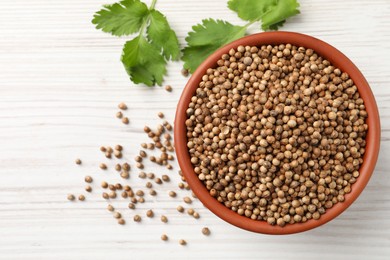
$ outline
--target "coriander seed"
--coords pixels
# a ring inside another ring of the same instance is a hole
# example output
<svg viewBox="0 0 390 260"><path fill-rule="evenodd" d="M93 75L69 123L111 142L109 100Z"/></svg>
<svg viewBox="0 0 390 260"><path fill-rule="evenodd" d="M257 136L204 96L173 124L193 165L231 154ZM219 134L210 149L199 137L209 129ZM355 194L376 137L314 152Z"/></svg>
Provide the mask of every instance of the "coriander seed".
<svg viewBox="0 0 390 260"><path fill-rule="evenodd" d="M76 164L80 165L82 162L78 157L75 161Z"/></svg>
<svg viewBox="0 0 390 260"><path fill-rule="evenodd" d="M154 213L151 209L147 211L146 214L147 217L152 218L154 215Z"/></svg>
<svg viewBox="0 0 390 260"><path fill-rule="evenodd" d="M92 183L93 180L91 176L86 176L84 180L86 181L84 182L91 183Z"/></svg>
<svg viewBox="0 0 390 260"><path fill-rule="evenodd" d="M161 216L161 220L163 223L167 223L168 222L168 218L164 215Z"/></svg>
<svg viewBox="0 0 390 260"><path fill-rule="evenodd" d="M190 204L192 203L192 201L190 197L184 197L183 200L185 203Z"/></svg>
<svg viewBox="0 0 390 260"><path fill-rule="evenodd" d="M179 244L185 246L187 243L185 240L181 239L179 240Z"/></svg>
<svg viewBox="0 0 390 260"><path fill-rule="evenodd" d="M78 199L81 201L84 201L85 200L85 196L83 195L79 195Z"/></svg>
<svg viewBox="0 0 390 260"><path fill-rule="evenodd" d="M139 215L135 215L133 219L135 222L141 222L142 219L141 218Z"/></svg>
<svg viewBox="0 0 390 260"><path fill-rule="evenodd" d="M70 201L74 201L75 200L75 196L73 194L69 194L67 197L68 200Z"/></svg>
<svg viewBox="0 0 390 260"><path fill-rule="evenodd" d="M122 102L118 104L118 108L122 110L126 110L127 109L127 105L124 103Z"/></svg>
<svg viewBox="0 0 390 260"><path fill-rule="evenodd" d="M204 227L203 229L202 227L202 234L206 236L209 236L210 235L210 231L208 227Z"/></svg>
<svg viewBox="0 0 390 260"><path fill-rule="evenodd" d="M168 240L168 236L166 234L162 234L164 235L161 235L161 240L166 241Z"/></svg>
<svg viewBox="0 0 390 260"><path fill-rule="evenodd" d="M173 198L177 196L176 192L174 191L169 191L169 196Z"/></svg>

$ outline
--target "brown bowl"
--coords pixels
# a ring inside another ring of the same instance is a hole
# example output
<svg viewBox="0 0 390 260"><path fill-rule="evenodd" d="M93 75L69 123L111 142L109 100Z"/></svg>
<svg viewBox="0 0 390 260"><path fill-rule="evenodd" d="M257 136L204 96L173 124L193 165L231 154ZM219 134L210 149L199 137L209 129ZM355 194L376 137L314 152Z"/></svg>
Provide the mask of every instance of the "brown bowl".
<svg viewBox="0 0 390 260"><path fill-rule="evenodd" d="M379 115L375 99L367 81L357 67L342 53L330 45L320 40L310 36L302 34L290 32L266 32L247 36L233 42L219 49L207 58L192 75L183 91L177 107L174 129L174 138L178 162L187 181L192 190L205 206L220 218L240 228L255 232L269 234L288 234L301 232L309 230L324 224L338 216L352 204L360 194L368 182L374 170L379 151L380 143L380 122ZM187 147L187 141L185 121L186 121L186 112L191 98L194 94L202 77L208 68L214 68L218 59L232 48L236 48L240 45L258 46L272 44L285 44L287 43L312 49L317 53L328 60L335 66L348 73L357 87L361 97L364 101L368 115L367 121L368 127L368 131L366 139L366 149L361 167L359 171L360 175L352 186L352 191L345 196L345 201L337 203L331 208L326 210L319 220L315 220L311 219L304 223L288 224L283 227L270 225L264 221L253 220L244 216L240 215L226 207L211 196L205 186L198 178L193 169Z"/></svg>

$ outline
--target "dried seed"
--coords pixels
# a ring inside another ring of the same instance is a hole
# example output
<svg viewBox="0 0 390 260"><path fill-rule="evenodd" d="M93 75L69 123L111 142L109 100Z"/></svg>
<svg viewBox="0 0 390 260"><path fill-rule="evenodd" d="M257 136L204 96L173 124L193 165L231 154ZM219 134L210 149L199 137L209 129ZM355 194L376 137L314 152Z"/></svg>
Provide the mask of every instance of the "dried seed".
<svg viewBox="0 0 390 260"><path fill-rule="evenodd" d="M109 198L113 199L117 197L117 195L115 191L111 191L108 195L109 195Z"/></svg>
<svg viewBox="0 0 390 260"><path fill-rule="evenodd" d="M153 143L148 143L147 145L147 149L152 150L156 147L155 146Z"/></svg>
<svg viewBox="0 0 390 260"><path fill-rule="evenodd" d="M120 151L116 150L114 152L114 156L119 159L120 158L122 158L122 153Z"/></svg>
<svg viewBox="0 0 390 260"><path fill-rule="evenodd" d="M116 209L110 204L107 206L107 210L111 212L112 212Z"/></svg>
<svg viewBox="0 0 390 260"><path fill-rule="evenodd" d="M102 169L104 170L108 169L107 168L106 164L102 163L98 166Z"/></svg>
<svg viewBox="0 0 390 260"><path fill-rule="evenodd" d="M109 190L114 191L116 190L116 188L114 184L109 184L108 186Z"/></svg>
<svg viewBox="0 0 390 260"><path fill-rule="evenodd" d="M209 236L210 235L210 231L208 227L204 227L203 229L202 227L202 234L206 236Z"/></svg>
<svg viewBox="0 0 390 260"><path fill-rule="evenodd" d="M198 212L194 212L193 216L195 219L199 219L200 217L199 213Z"/></svg>
<svg viewBox="0 0 390 260"><path fill-rule="evenodd" d="M129 209L135 209L135 204L133 203L129 203L128 206Z"/></svg>
<svg viewBox="0 0 390 260"><path fill-rule="evenodd" d="M168 236L166 234L162 234L164 235L161 235L161 240L166 241L168 240Z"/></svg>
<svg viewBox="0 0 390 260"><path fill-rule="evenodd" d="M116 183L115 186L116 189L119 190L123 189L122 185L120 183Z"/></svg>
<svg viewBox="0 0 390 260"><path fill-rule="evenodd" d="M73 194L69 194L67 197L68 200L73 201L75 200L75 196Z"/></svg>
<svg viewBox="0 0 390 260"><path fill-rule="evenodd" d="M118 151L122 151L123 149L123 147L121 145L117 144L114 149Z"/></svg>
<svg viewBox="0 0 390 260"><path fill-rule="evenodd" d="M179 240L179 244L185 246L187 243L185 240L181 239Z"/></svg>
<svg viewBox="0 0 390 260"><path fill-rule="evenodd" d="M123 113L120 111L119 110L116 114L116 116L119 120L120 119L123 117Z"/></svg>
<svg viewBox="0 0 390 260"><path fill-rule="evenodd" d="M115 219L116 217L117 219L121 218L122 215L120 214L122 213L116 212L115 211L113 215Z"/></svg>
<svg viewBox="0 0 390 260"><path fill-rule="evenodd" d="M112 157L112 153L111 153L107 151L105 154L105 157L109 159L113 158Z"/></svg>
<svg viewBox="0 0 390 260"><path fill-rule="evenodd" d="M104 193L103 191L102 196L104 199L109 199L109 194L105 192Z"/></svg>
<svg viewBox="0 0 390 260"><path fill-rule="evenodd" d="M139 178L144 179L146 178L146 173L144 172L140 172L138 176Z"/></svg>
<svg viewBox="0 0 390 260"><path fill-rule="evenodd" d="M149 188L149 189L153 187L152 183L151 182L147 182L145 186L147 187L145 188Z"/></svg>
<svg viewBox="0 0 390 260"><path fill-rule="evenodd" d="M142 219L141 218L139 215L135 215L133 219L135 222L141 222Z"/></svg>
<svg viewBox="0 0 390 260"><path fill-rule="evenodd" d="M164 114L161 112L159 112L158 115L159 118L164 118Z"/></svg>
<svg viewBox="0 0 390 260"><path fill-rule="evenodd" d="M153 189L152 188L149 192L150 195L152 196L156 196L157 194L157 192Z"/></svg>
<svg viewBox="0 0 390 260"><path fill-rule="evenodd" d="M144 167L145 166L141 163L137 163L136 166L138 169L143 169Z"/></svg>
<svg viewBox="0 0 390 260"><path fill-rule="evenodd" d="M123 170L128 171L130 171L131 168L129 164L126 162L125 164L124 162L122 166Z"/></svg>
<svg viewBox="0 0 390 260"><path fill-rule="evenodd" d="M170 177L167 175L162 175L162 180L165 182L169 182L170 181Z"/></svg>
<svg viewBox="0 0 390 260"><path fill-rule="evenodd" d="M125 220L121 218L118 220L118 224L123 225L125 224Z"/></svg>
<svg viewBox="0 0 390 260"><path fill-rule="evenodd" d="M128 198L128 192L124 191L121 193L122 198Z"/></svg>
<svg viewBox="0 0 390 260"><path fill-rule="evenodd" d="M168 170L172 170L173 168L173 166L169 164L167 164L166 167Z"/></svg>
<svg viewBox="0 0 390 260"><path fill-rule="evenodd" d="M169 196L172 197L176 197L177 195L175 191L169 191Z"/></svg>
<svg viewBox="0 0 390 260"><path fill-rule="evenodd" d="M131 202L135 204L139 203L138 202L137 198L133 197L131 197Z"/></svg>
<svg viewBox="0 0 390 260"><path fill-rule="evenodd" d="M138 198L138 200L139 203L144 203L145 201L146 200L142 197Z"/></svg>
<svg viewBox="0 0 390 260"><path fill-rule="evenodd" d="M181 213L185 212L184 211L184 206L183 208L180 204L177 208L177 211Z"/></svg>
<svg viewBox="0 0 390 260"><path fill-rule="evenodd" d="M146 212L146 216L150 218L152 218L154 216L154 212L150 209Z"/></svg>
<svg viewBox="0 0 390 260"><path fill-rule="evenodd" d="M124 103L122 102L118 104L118 108L122 110L126 110L127 109L127 105Z"/></svg>
<svg viewBox="0 0 390 260"><path fill-rule="evenodd" d="M143 150L142 149L139 153L139 155L143 158L147 157L147 153Z"/></svg>
<svg viewBox="0 0 390 260"><path fill-rule="evenodd" d="M86 181L84 182L91 183L92 183L93 180L91 176L86 176L84 180Z"/></svg>
<svg viewBox="0 0 390 260"><path fill-rule="evenodd" d="M193 216L195 212L194 209L190 208L188 210L187 208L187 213L192 216L192 214Z"/></svg>
<svg viewBox="0 0 390 260"><path fill-rule="evenodd" d="M144 196L144 192L141 190L137 190L136 193L136 195L140 197Z"/></svg>
<svg viewBox="0 0 390 260"><path fill-rule="evenodd" d="M79 195L78 199L81 201L84 201L85 200L85 196L83 195Z"/></svg>
<svg viewBox="0 0 390 260"><path fill-rule="evenodd" d="M180 189L184 189L185 187L184 183L179 183L178 186Z"/></svg>
<svg viewBox="0 0 390 260"><path fill-rule="evenodd" d="M183 200L185 203L190 204L192 203L192 201L190 197L184 197Z"/></svg>
<svg viewBox="0 0 390 260"><path fill-rule="evenodd" d="M141 147L145 149L147 149L147 147L148 147L146 143L141 143Z"/></svg>
<svg viewBox="0 0 390 260"><path fill-rule="evenodd" d="M170 85L166 85L165 88L166 91L171 92L172 91L172 87Z"/></svg>
<svg viewBox="0 0 390 260"><path fill-rule="evenodd" d="M189 73L188 69L183 68L181 71L181 73L184 77L188 77Z"/></svg>
<svg viewBox="0 0 390 260"><path fill-rule="evenodd" d="M156 178L155 177L155 174L153 173L148 173L147 176L147 178L152 179Z"/></svg>
<svg viewBox="0 0 390 260"><path fill-rule="evenodd" d="M106 152L106 147L102 146L100 148L101 153L102 152Z"/></svg>
<svg viewBox="0 0 390 260"><path fill-rule="evenodd" d="M125 171L122 171L120 175L122 177L120 178L127 179L128 179L130 175L129 176L129 172Z"/></svg>
<svg viewBox="0 0 390 260"><path fill-rule="evenodd" d="M89 185L88 184L85 188L85 189L87 192L91 192L92 191L92 187Z"/></svg>
<svg viewBox="0 0 390 260"><path fill-rule="evenodd" d="M129 120L128 117L123 117L121 120L123 124L129 124Z"/></svg>
<svg viewBox="0 0 390 260"><path fill-rule="evenodd" d="M75 161L76 164L80 165L82 162L78 157Z"/></svg>
<svg viewBox="0 0 390 260"><path fill-rule="evenodd" d="M126 191L130 191L131 189L132 188L128 185L126 185L122 188Z"/></svg>
<svg viewBox="0 0 390 260"><path fill-rule="evenodd" d="M167 223L168 222L168 218L164 215L161 216L161 220L163 223Z"/></svg>
<svg viewBox="0 0 390 260"><path fill-rule="evenodd" d="M116 172L117 171L121 171L122 168L120 164L116 164L115 167Z"/></svg>
<svg viewBox="0 0 390 260"><path fill-rule="evenodd" d="M155 178L155 180L154 181L158 184L162 184L162 180L159 178Z"/></svg>
<svg viewBox="0 0 390 260"><path fill-rule="evenodd" d="M101 187L105 189L106 188L108 187L108 183L104 181L101 183Z"/></svg>

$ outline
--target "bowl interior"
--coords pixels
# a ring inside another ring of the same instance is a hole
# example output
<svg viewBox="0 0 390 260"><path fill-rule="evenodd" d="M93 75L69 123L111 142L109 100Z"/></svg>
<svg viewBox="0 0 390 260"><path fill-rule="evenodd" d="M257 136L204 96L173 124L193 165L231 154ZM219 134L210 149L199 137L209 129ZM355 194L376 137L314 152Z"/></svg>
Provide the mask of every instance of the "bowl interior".
<svg viewBox="0 0 390 260"><path fill-rule="evenodd" d="M378 109L372 92L365 78L356 66L343 54L335 48L328 44L320 40L310 36L302 34L289 32L267 32L248 36L235 41L219 49L205 60L194 73L184 89L178 104L176 113L174 131L174 138L177 157L181 168L185 177L191 188L204 205L215 214L224 220L238 227L255 232L269 234L288 234L302 232L322 225L336 217L349 207L362 191L368 182L373 172L378 157L380 142L380 125ZM270 225L264 221L252 220L229 209L209 195L208 190L198 178L193 169L187 147L187 132L185 124L186 119L186 112L191 98L194 94L202 77L208 68L215 68L217 60L231 49L241 45L259 46L263 45L284 44L288 43L294 45L312 49L321 56L328 60L335 66L348 73L357 87L361 97L364 101L368 115L367 122L369 128L366 139L366 151L363 158L364 161L359 171L360 175L352 186L352 191L345 196L345 201L335 205L324 213L319 220L310 220L304 223L288 224L283 227Z"/></svg>

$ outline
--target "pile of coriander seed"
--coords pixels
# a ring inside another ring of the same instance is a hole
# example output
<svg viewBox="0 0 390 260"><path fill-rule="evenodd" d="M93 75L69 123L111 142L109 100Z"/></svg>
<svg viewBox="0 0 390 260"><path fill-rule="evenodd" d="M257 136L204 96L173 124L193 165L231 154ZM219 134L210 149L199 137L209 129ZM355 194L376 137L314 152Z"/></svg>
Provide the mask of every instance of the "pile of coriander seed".
<svg viewBox="0 0 390 260"><path fill-rule="evenodd" d="M160 186L162 190L163 185L170 185L172 173L174 168L172 164L175 160L174 147L171 135L173 128L171 124L166 120L164 120L165 116L161 111L157 115L159 119L163 120L162 124L158 124L155 131L147 125L143 129L146 135L150 138L150 142L140 144L141 149L132 162L127 159L125 147L119 144L112 146L102 146L99 148L104 157L104 162L99 163L98 166L105 174L116 175L117 182L102 181L101 183L95 183L94 178L90 175L84 176L85 188L85 193L77 196L78 201L88 201L88 197L97 195L107 202L106 210L112 215L119 225L125 225L128 217L138 225L142 225L142 217L159 219L162 223L169 225L169 221L168 217L162 214L158 214L152 209L138 209L138 204L147 204L151 198L158 203L159 191ZM181 181L177 183L177 187L193 197L185 196L179 199L179 194L173 190L169 189L168 196L179 203L182 200L188 207L183 204L179 204L175 210L181 216L187 215L191 218L196 220L200 218L200 214L191 206L193 199L196 199L195 195L190 193L190 189L181 171L178 171ZM128 125L130 121L125 113L128 108L125 103L120 103L118 107L120 111L116 112L116 117L122 120L123 124ZM159 166L158 172L150 172L146 173L145 160L147 160ZM138 176L140 183L131 182L131 176L133 171L138 171ZM127 205L126 209L114 206L118 200L125 201ZM205 236L210 236L210 230L206 227L202 228L201 233ZM68 194L67 199L70 201L76 201L76 196L73 194ZM161 240L166 242L170 240L167 234L161 234ZM187 241L183 239L178 239L177 243L183 246L187 245ZM80 166L83 164L82 159L76 159L75 163ZM169 85L168 89L173 90Z"/></svg>
<svg viewBox="0 0 390 260"><path fill-rule="evenodd" d="M199 84L186 112L187 145L195 172L213 197L230 209L253 220L266 221L271 225L285 226L287 224L302 223L311 219L318 220L327 210L337 203L343 202L357 180L365 151L365 139L368 127L365 122L367 115L363 100L349 75L337 68L312 50L287 44L272 46L239 46L225 54L218 60L216 68L209 68Z"/></svg>

